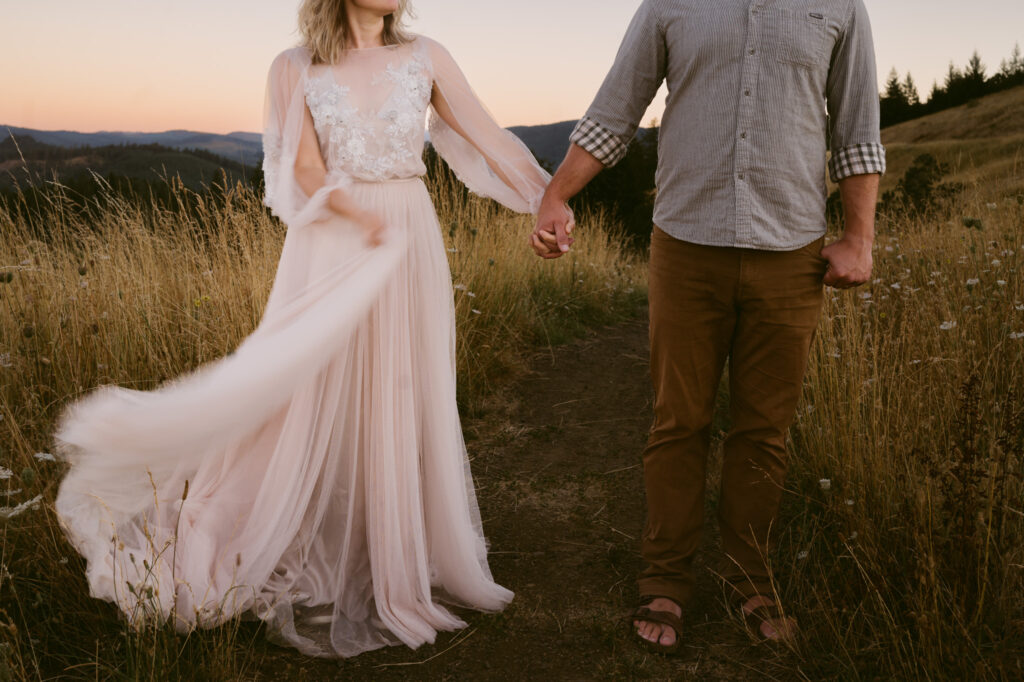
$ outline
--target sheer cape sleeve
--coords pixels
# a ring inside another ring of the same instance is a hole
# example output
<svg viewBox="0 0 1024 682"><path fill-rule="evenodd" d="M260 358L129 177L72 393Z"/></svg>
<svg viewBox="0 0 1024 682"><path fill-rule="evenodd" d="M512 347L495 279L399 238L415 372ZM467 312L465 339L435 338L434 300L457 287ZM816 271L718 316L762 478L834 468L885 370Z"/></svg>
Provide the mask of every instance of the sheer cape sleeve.
<svg viewBox="0 0 1024 682"><path fill-rule="evenodd" d="M297 47L282 52L272 63L268 76L264 109L263 148L264 153L263 166L265 185L264 203L291 229L297 229L314 221L337 216L328 206L328 197L333 190L350 186L351 178L338 169L329 171L324 185L311 196L307 195L296 180L294 171L302 130L306 117L305 84L311 64L308 49Z"/></svg>
<svg viewBox="0 0 1024 682"><path fill-rule="evenodd" d="M552 177L538 163L526 145L513 134L500 126L475 94L449 52L436 41L420 36L432 65L434 89L429 127L431 143L463 183L473 192L493 199L517 212L537 214L542 196Z"/></svg>

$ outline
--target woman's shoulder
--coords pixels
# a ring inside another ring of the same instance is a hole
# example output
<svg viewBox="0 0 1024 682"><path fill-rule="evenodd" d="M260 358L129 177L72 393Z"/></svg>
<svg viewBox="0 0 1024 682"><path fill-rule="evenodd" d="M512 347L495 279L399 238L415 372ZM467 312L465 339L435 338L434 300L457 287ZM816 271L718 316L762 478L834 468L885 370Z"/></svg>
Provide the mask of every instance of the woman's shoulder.
<svg viewBox="0 0 1024 682"><path fill-rule="evenodd" d="M303 68L311 63L311 52L307 47L299 45L284 50L276 55L271 64L271 69L294 68Z"/></svg>

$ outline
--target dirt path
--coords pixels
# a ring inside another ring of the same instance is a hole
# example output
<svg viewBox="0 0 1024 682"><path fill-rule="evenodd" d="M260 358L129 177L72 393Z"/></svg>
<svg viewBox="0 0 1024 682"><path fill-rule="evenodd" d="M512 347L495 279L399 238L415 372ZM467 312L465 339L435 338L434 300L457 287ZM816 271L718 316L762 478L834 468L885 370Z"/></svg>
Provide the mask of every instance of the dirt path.
<svg viewBox="0 0 1024 682"><path fill-rule="evenodd" d="M465 424L496 581L517 592L512 605L502 614L463 613L470 626L461 632L442 634L434 645L414 651L397 646L344 661L316 661L268 645L258 644L256 679L354 679L579 680L648 678L661 679L792 679L797 675L793 661L766 645L756 645L724 611L717 582L702 562L699 567L698 595L684 613L686 647L681 657L669 659L646 653L633 643L621 618L636 601L635 577L640 565L637 539L643 523L643 491L639 457L651 419L646 320L598 331L583 339L532 359L529 372L510 390L511 403L486 417ZM717 533L711 522L706 538L704 555L717 548Z"/></svg>

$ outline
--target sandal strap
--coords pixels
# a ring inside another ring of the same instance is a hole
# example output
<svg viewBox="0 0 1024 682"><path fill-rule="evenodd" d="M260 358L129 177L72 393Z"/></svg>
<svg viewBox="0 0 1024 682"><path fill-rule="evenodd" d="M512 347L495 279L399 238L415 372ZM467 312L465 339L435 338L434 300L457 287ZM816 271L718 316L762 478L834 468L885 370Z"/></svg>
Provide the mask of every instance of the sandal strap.
<svg viewBox="0 0 1024 682"><path fill-rule="evenodd" d="M630 621L639 620L669 626L675 631L677 642L682 635L684 626L680 618L673 613L667 611L653 610L645 606L642 606L637 608L629 618Z"/></svg>

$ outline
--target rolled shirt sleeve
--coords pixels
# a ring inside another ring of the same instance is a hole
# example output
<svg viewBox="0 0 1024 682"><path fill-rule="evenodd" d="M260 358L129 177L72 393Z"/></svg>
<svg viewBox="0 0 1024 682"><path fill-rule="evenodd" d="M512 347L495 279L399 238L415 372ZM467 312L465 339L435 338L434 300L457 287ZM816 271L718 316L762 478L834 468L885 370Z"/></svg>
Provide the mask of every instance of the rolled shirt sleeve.
<svg viewBox="0 0 1024 682"><path fill-rule="evenodd" d="M665 77L666 61L666 49L663 28L659 19L659 7L661 0L643 0L627 30L612 67L593 102L570 136L570 141L588 151L607 167L615 165L625 156L629 144L637 132L641 119Z"/></svg>
<svg viewBox="0 0 1024 682"><path fill-rule="evenodd" d="M854 175L878 173L883 174L886 168L886 154L880 138L880 117L875 56L870 22L863 0L852 0L850 15L833 52L826 91L831 143L831 155L828 166L830 179L835 182Z"/></svg>

